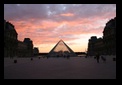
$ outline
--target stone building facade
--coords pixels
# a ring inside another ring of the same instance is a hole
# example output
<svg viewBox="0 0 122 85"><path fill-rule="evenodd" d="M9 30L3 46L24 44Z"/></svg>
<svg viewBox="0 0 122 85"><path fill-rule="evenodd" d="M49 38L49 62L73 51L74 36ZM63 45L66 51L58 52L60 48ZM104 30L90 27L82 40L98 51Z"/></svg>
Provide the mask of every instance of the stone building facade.
<svg viewBox="0 0 122 85"><path fill-rule="evenodd" d="M27 55L27 45L21 41L18 41L17 56L20 57L26 57Z"/></svg>
<svg viewBox="0 0 122 85"><path fill-rule="evenodd" d="M98 38L96 41L94 46L96 46L94 48L96 49L94 49L96 53L103 55L105 54L104 51L105 49L103 41L103 38Z"/></svg>
<svg viewBox="0 0 122 85"><path fill-rule="evenodd" d="M88 45L87 54L91 56L95 55L95 44L97 40L97 37L96 36L92 36L89 40Z"/></svg>
<svg viewBox="0 0 122 85"><path fill-rule="evenodd" d="M105 45L105 49L106 47L105 52L105 53L109 55L115 55L116 53L116 17L113 19L112 19L106 23L106 25L103 31L103 41Z"/></svg>
<svg viewBox="0 0 122 85"><path fill-rule="evenodd" d="M24 41L18 41L17 55L19 57L32 57L33 55L33 44L31 39L30 41L30 37L29 39L28 37L29 41L26 41L27 38L25 38Z"/></svg>
<svg viewBox="0 0 122 85"><path fill-rule="evenodd" d="M33 55L33 41L29 38L25 38L24 41L20 41L17 39L18 35L18 34L15 29L13 24L11 24L11 23L6 21L5 19L4 22L4 57L11 57L9 58L18 57L32 57Z"/></svg>
<svg viewBox="0 0 122 85"><path fill-rule="evenodd" d="M36 47L34 47L33 52L34 55L39 55L39 49Z"/></svg>
<svg viewBox="0 0 122 85"><path fill-rule="evenodd" d="M24 38L24 39L23 43L27 45L27 55L28 57L32 57L33 55L33 41L29 38Z"/></svg>
<svg viewBox="0 0 122 85"><path fill-rule="evenodd" d="M110 20L107 22L105 27L103 31L103 38L98 38L98 40L96 36L92 36L91 39L89 39L88 45L87 54L93 56L91 55L95 55L97 53L104 55L116 55L116 16L115 18Z"/></svg>
<svg viewBox="0 0 122 85"><path fill-rule="evenodd" d="M14 25L9 22L8 23L5 19L4 21L4 57L10 57L11 58L17 55L17 50L18 42L17 37L18 35L14 27Z"/></svg>

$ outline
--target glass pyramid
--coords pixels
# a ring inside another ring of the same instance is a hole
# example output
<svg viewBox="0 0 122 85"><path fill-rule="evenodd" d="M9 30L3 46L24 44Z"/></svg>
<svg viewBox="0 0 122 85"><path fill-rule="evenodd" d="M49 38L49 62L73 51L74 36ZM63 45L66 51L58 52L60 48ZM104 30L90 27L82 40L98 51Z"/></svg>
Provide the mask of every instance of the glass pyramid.
<svg viewBox="0 0 122 85"><path fill-rule="evenodd" d="M69 45L66 45L66 42L65 44L63 40L60 40L49 53L48 56L49 57L73 57L78 56L73 52L74 51L67 46Z"/></svg>

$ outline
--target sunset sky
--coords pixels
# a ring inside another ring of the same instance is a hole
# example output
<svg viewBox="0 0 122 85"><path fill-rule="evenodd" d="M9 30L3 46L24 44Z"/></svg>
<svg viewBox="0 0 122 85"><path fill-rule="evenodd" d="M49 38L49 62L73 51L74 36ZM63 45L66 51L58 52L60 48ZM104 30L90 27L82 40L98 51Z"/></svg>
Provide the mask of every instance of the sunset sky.
<svg viewBox="0 0 122 85"><path fill-rule="evenodd" d="M103 36L103 33L102 33L105 26L108 21L113 18L116 17L116 4L4 4L4 18L5 20L10 22L14 25L16 30L18 34L18 40L23 41L25 37L26 38L30 38L33 42L34 47L38 47L40 52L49 52L61 38L74 52L79 52L87 50L88 42L91 36L97 36L98 38Z"/></svg>

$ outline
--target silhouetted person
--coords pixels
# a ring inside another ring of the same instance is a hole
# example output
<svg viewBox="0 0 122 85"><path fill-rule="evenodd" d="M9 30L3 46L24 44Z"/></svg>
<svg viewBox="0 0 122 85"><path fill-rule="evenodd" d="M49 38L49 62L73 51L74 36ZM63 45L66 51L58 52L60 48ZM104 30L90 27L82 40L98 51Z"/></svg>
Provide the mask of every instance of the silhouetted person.
<svg viewBox="0 0 122 85"><path fill-rule="evenodd" d="M59 57L59 55L56 56Z"/></svg>
<svg viewBox="0 0 122 85"><path fill-rule="evenodd" d="M99 63L100 55L98 54L96 54L96 59L98 64Z"/></svg>
<svg viewBox="0 0 122 85"><path fill-rule="evenodd" d="M88 54L86 54L85 58L89 57L88 56Z"/></svg>
<svg viewBox="0 0 122 85"><path fill-rule="evenodd" d="M70 57L70 55L67 55L67 59L71 58Z"/></svg>
<svg viewBox="0 0 122 85"><path fill-rule="evenodd" d="M67 56L64 55L63 57L65 58Z"/></svg>
<svg viewBox="0 0 122 85"><path fill-rule="evenodd" d="M105 62L106 62L106 58L103 56L101 56L102 61Z"/></svg>

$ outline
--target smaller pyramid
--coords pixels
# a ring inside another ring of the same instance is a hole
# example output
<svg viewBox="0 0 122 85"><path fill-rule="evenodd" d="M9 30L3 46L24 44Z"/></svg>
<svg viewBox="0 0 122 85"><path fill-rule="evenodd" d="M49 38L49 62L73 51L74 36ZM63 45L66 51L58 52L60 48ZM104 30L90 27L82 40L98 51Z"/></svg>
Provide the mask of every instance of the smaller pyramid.
<svg viewBox="0 0 122 85"><path fill-rule="evenodd" d="M49 57L73 57L77 56L73 51L70 47L69 49L69 46L62 40L60 40L49 53L48 56Z"/></svg>

